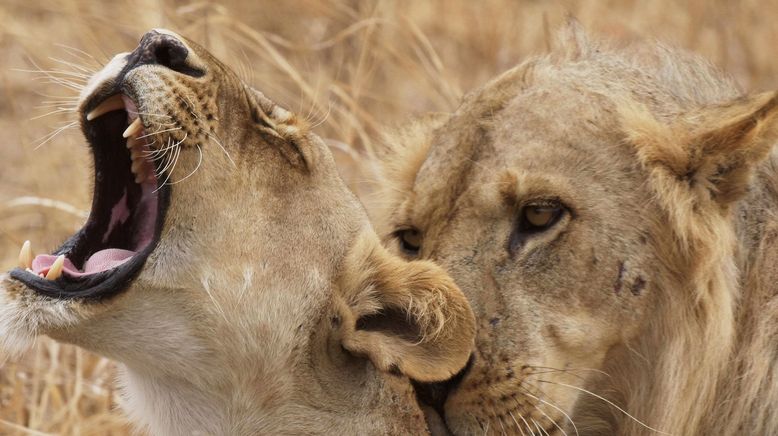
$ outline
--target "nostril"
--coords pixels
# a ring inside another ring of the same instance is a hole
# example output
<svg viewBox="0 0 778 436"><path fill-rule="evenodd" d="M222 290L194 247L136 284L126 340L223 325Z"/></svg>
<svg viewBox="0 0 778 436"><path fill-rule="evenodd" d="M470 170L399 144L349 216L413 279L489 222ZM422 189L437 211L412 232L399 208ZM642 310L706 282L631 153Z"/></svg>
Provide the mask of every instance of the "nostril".
<svg viewBox="0 0 778 436"><path fill-rule="evenodd" d="M182 72L180 70L186 67L186 60L188 53L187 49L177 41L174 41L179 44L161 42L154 50L154 56L158 64L165 66L173 70Z"/></svg>
<svg viewBox="0 0 778 436"><path fill-rule="evenodd" d="M156 31L151 31L143 36L137 49L131 54L131 58L129 62L132 68L142 65L153 64L163 66L177 72L196 77L200 77L205 74L202 70L193 66L189 50L185 44L174 36Z"/></svg>

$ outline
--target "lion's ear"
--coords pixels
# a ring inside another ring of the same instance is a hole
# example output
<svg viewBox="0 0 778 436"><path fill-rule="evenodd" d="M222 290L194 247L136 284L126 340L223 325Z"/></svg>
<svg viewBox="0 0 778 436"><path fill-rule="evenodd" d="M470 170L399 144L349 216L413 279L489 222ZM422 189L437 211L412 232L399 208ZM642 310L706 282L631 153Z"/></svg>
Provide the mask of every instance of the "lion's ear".
<svg viewBox="0 0 778 436"><path fill-rule="evenodd" d="M427 382L446 380L456 374L466 365L474 345L475 325L474 316L465 297L443 270L431 263L420 261L407 262L387 252L372 232L365 232L358 238L347 259L339 285L338 302L341 316L342 344L350 353L368 357L379 370L403 374L415 380Z"/></svg>
<svg viewBox="0 0 778 436"><path fill-rule="evenodd" d="M644 165L654 172L662 172L686 186L698 195L714 201L724 207L741 198L747 189L756 166L769 155L770 150L778 138L778 92L768 92L735 100L727 104L704 108L684 115L674 126L659 126L658 122L644 113L638 116L634 110L628 114L628 134L637 147L639 156Z"/></svg>
<svg viewBox="0 0 778 436"><path fill-rule="evenodd" d="M576 61L588 57L596 48L589 38L582 24L572 15L567 15L565 24L561 26L556 36L556 40L552 46L555 50L554 54L560 54L563 61Z"/></svg>

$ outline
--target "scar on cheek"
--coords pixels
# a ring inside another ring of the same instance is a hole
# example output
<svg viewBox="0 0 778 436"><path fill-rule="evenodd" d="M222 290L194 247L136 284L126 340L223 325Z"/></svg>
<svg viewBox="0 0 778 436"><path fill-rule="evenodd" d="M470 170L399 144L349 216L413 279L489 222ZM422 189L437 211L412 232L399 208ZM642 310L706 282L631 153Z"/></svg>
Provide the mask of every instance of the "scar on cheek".
<svg viewBox="0 0 778 436"><path fill-rule="evenodd" d="M638 276L631 285L630 288L631 293L636 296L640 295L640 294L645 287L646 285L646 281L642 276Z"/></svg>
<svg viewBox="0 0 778 436"><path fill-rule="evenodd" d="M624 261L619 261L617 275L614 285L614 291L618 296L624 286L625 278L628 272ZM646 286L647 282L643 276L638 274L628 286L628 287L633 296L639 296Z"/></svg>
<svg viewBox="0 0 778 436"><path fill-rule="evenodd" d="M614 291L617 295L620 294L623 284L623 280L626 270L624 261L620 261L618 265L618 269L617 276L616 280L614 284Z"/></svg>

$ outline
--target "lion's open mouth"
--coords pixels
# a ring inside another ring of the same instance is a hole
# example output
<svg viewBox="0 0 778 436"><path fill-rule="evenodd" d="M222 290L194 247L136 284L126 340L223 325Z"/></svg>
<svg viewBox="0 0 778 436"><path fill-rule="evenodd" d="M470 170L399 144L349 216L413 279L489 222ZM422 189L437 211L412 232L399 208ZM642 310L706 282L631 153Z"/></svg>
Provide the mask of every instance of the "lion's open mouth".
<svg viewBox="0 0 778 436"><path fill-rule="evenodd" d="M57 298L103 297L122 291L138 273L158 241L169 196L169 189L160 176L166 170L159 165L151 135L146 134L135 100L124 94L114 94L107 97L103 94L87 100L84 108L90 108L82 120L82 128L93 152L95 175L94 193L91 212L85 225L52 254L33 256L29 243L25 243L20 254L20 267L12 272L12 276L40 293Z"/></svg>

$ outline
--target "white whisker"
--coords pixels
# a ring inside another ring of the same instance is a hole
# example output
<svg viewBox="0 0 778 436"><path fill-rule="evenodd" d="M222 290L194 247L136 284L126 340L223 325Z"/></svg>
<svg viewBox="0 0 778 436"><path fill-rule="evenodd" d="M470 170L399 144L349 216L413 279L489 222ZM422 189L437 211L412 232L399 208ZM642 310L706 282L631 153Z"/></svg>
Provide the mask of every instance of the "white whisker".
<svg viewBox="0 0 778 436"><path fill-rule="evenodd" d="M495 413L495 417L498 418L498 422L501 428L502 434L506 434L505 428L502 421L502 418L498 416Z"/></svg>
<svg viewBox="0 0 778 436"><path fill-rule="evenodd" d="M30 121L32 121L40 119L45 117L48 116L59 113L64 113L73 112L74 110L75 109L59 107L49 112L30 118Z"/></svg>
<svg viewBox="0 0 778 436"><path fill-rule="evenodd" d="M167 146L155 150L147 151L149 152L144 151L144 156L154 161L160 160L162 158L166 155L167 151L171 150L175 145L170 145L170 141Z"/></svg>
<svg viewBox="0 0 778 436"><path fill-rule="evenodd" d="M48 58L51 60L73 68L79 71L73 71L74 74L80 74L84 76L87 80L97 72L95 71L89 70L77 64L60 59L51 57Z"/></svg>
<svg viewBox="0 0 778 436"><path fill-rule="evenodd" d="M82 72L88 77L92 76L97 70L90 69L83 65L68 61L59 58L51 57L47 57L51 60L57 62L75 69Z"/></svg>
<svg viewBox="0 0 778 436"><path fill-rule="evenodd" d="M197 144L198 153L199 151L199 156L197 165L194 170L193 170L185 177L181 179L174 182L171 182L170 185L174 185L179 183L187 179L193 175L200 167L202 163L203 157L202 148L198 145Z"/></svg>
<svg viewBox="0 0 778 436"><path fill-rule="evenodd" d="M166 152L164 154L165 159L164 164L160 171L162 172L166 172L169 168L172 163L172 158L173 152L168 153L167 151L173 150L175 148L172 144L172 138L168 138L168 144L165 148Z"/></svg>
<svg viewBox="0 0 778 436"><path fill-rule="evenodd" d="M78 123L78 121L73 121L57 128L52 132L36 140L36 142L41 141L34 149L35 151L53 139L61 133L66 130L75 127Z"/></svg>
<svg viewBox="0 0 778 436"><path fill-rule="evenodd" d="M579 432L575 423L567 413L560 408L553 404L531 394L528 389L524 388L524 394L541 402L555 409L565 416L569 420L573 427L577 436L579 436Z"/></svg>
<svg viewBox="0 0 778 436"><path fill-rule="evenodd" d="M509 414L514 422L516 427L520 432L523 435L521 436L526 436L522 428L511 411L508 411Z"/></svg>
<svg viewBox="0 0 778 436"><path fill-rule="evenodd" d="M54 45L64 49L72 56L81 60L83 60L83 58L77 55L82 55L86 57L93 62L94 62L98 70L103 64L103 62L98 61L95 57L88 53L84 51L74 47L59 43L57 43Z"/></svg>
<svg viewBox="0 0 778 436"><path fill-rule="evenodd" d="M624 414L635 422L647 429L663 434L668 435L672 434L654 428L642 422L611 401L603 397L585 389L578 387L570 385L565 384L560 382L556 382L544 380L537 380L540 382L559 385L583 392L593 396L603 401L612 406Z"/></svg>
<svg viewBox="0 0 778 436"><path fill-rule="evenodd" d="M160 178L163 174L167 173L165 180L160 184L160 187L166 184L170 177L171 173L167 172L168 169L172 164L173 160L173 156L174 152L165 154L165 161L161 167L158 171L157 177ZM168 138L168 144L167 148L170 148L170 145L172 142L171 138ZM161 188L157 188L156 192Z"/></svg>
<svg viewBox="0 0 778 436"><path fill-rule="evenodd" d="M562 432L564 436L568 436L568 434L559 426L557 422L548 415L541 409L537 406L537 405L533 404L531 405L537 410L547 419L557 428Z"/></svg>
<svg viewBox="0 0 778 436"><path fill-rule="evenodd" d="M60 96L53 100L45 100L41 102L41 104L54 105L59 105L70 104L76 106L78 102L78 97L76 96L71 97L67 96ZM55 97L50 97L53 98Z"/></svg>
<svg viewBox="0 0 778 436"><path fill-rule="evenodd" d="M519 416L532 436L535 436L535 434L528 422L526 420L520 412L519 415Z"/></svg>
<svg viewBox="0 0 778 436"><path fill-rule="evenodd" d="M168 129L160 130L140 136L139 136L135 139L142 139L151 136L157 135L163 133L171 132L179 130L182 130L181 126L176 128L172 128Z"/></svg>
<svg viewBox="0 0 778 436"><path fill-rule="evenodd" d="M136 115L141 115L145 117L158 117L171 118L171 116L166 114L149 113L132 111L127 111L130 113Z"/></svg>
<svg viewBox="0 0 778 436"><path fill-rule="evenodd" d="M211 132L206 132L206 135L220 147L229 160L233 166L233 167L237 167L236 163L234 161L231 156L225 148L218 139L216 139L214 135L213 136Z"/></svg>
<svg viewBox="0 0 778 436"><path fill-rule="evenodd" d="M535 426L538 431L538 433L542 436L544 433L548 436L548 433L544 431L544 429L532 418L530 418L530 419Z"/></svg>
<svg viewBox="0 0 778 436"><path fill-rule="evenodd" d="M43 81L43 83L59 85L76 91L83 89L83 85L78 83L69 81L64 79L53 78L45 77L47 78L35 79L32 80L39 80Z"/></svg>
<svg viewBox="0 0 778 436"><path fill-rule="evenodd" d="M174 144L174 161L173 165L169 171L170 171L171 177L176 167L179 161L180 155L182 148L178 145L180 145L180 141Z"/></svg>
<svg viewBox="0 0 778 436"><path fill-rule="evenodd" d="M28 73L35 74L41 74L45 77L49 77L57 75L62 75L67 77L71 77L75 79L79 79L85 82L89 79L90 75L78 72L62 70L38 70L16 69L12 69L12 71Z"/></svg>

